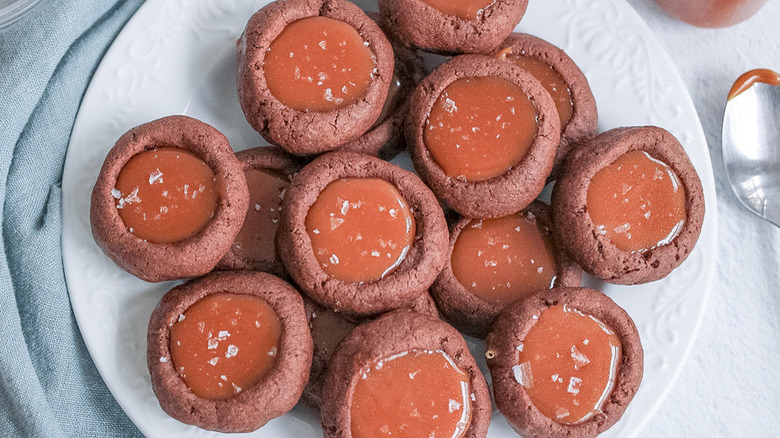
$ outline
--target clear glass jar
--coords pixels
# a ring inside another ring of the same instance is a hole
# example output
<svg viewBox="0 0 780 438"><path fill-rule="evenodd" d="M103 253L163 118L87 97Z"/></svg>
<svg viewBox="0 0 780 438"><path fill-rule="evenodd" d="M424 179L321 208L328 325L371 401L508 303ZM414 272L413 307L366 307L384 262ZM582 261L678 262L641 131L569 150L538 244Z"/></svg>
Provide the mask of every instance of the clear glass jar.
<svg viewBox="0 0 780 438"><path fill-rule="evenodd" d="M658 4L672 16L693 25L700 27L715 28L731 26L746 20L755 15L769 0L655 0Z"/></svg>
<svg viewBox="0 0 780 438"><path fill-rule="evenodd" d="M0 0L0 29L5 28L19 19L34 8L42 0Z"/></svg>

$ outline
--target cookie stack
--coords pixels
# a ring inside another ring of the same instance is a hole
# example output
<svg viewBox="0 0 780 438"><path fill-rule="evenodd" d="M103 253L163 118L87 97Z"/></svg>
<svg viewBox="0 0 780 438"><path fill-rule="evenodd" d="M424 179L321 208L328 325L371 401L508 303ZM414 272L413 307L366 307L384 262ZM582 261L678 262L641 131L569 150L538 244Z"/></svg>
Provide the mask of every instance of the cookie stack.
<svg viewBox="0 0 780 438"><path fill-rule="evenodd" d="M495 403L515 430L524 437L594 437L618 422L642 380L643 354L637 330L629 315L601 292L580 287L584 271L609 283L636 284L662 279L683 262L697 241L704 215L702 186L680 142L661 127L624 127L597 135L597 106L585 75L562 50L534 36L511 33L526 12L527 0L380 0L378 14L367 14L347 0L279 0L252 15L238 44L238 97L248 123L272 145L234 153L225 136L204 122L174 115L130 129L110 150L92 194L91 221L95 241L120 267L146 281L188 280L165 295L149 319L147 363L161 408L178 421L221 432L250 432L292 409L301 397L320 410L325 437L433 436L485 437L493 406L487 383L462 335L485 339L484 353L491 374ZM406 149L417 173L387 162ZM424 52L450 57L430 72L424 67ZM538 199L545 186L554 182L551 206Z"/></svg>

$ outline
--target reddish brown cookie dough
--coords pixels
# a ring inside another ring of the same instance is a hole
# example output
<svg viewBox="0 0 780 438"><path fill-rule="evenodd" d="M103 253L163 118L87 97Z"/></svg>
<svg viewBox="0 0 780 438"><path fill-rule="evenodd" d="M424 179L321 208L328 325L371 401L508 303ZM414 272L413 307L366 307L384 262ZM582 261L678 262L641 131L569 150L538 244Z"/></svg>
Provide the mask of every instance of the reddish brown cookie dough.
<svg viewBox="0 0 780 438"><path fill-rule="evenodd" d="M249 21L238 45L238 91L239 101L249 123L268 141L278 145L295 155L311 155L333 150L345 143L351 142L370 129L379 116L392 79L394 64L392 47L382 31L360 8L345 0L280 0L269 4L255 14ZM352 103L337 109L323 112L295 110L284 104L269 91L264 71L264 61L270 45L288 24L300 19L317 16L329 18L344 22L355 28L373 53L375 64L371 82L365 95Z"/></svg>
<svg viewBox="0 0 780 438"><path fill-rule="evenodd" d="M300 160L275 147L259 147L237 152L236 156L245 172L253 169L277 172L290 179L303 165ZM217 265L215 269L220 270L251 270L267 272L280 276L285 276L283 264L278 258L273 261L263 260L256 258L241 256L237 253L234 242L229 251ZM254 206L250 204L248 214L252 214ZM253 187L249 187L250 195Z"/></svg>
<svg viewBox="0 0 780 438"><path fill-rule="evenodd" d="M395 38L429 52L444 54L479 53L492 53L502 40L512 32L524 15L528 4L528 0L496 0L481 11L475 19L465 19L457 16L445 14L422 0L378 0L380 19Z"/></svg>
<svg viewBox="0 0 780 438"><path fill-rule="evenodd" d="M456 365L470 376L471 402L471 423L464 436L469 438L486 437L492 410L489 392L484 378L469 350L464 338L453 328L437 318L406 310L401 310L386 314L373 321L358 326L339 344L333 355L323 388L322 424L325 437L351 438L351 399L362 369L378 358L415 349L421 349L434 351L441 350L454 360Z"/></svg>
<svg viewBox="0 0 780 438"><path fill-rule="evenodd" d="M395 55L395 62L394 77L390 84L391 91L385 104L387 111L386 113L384 107L382 115L368 131L356 139L338 148L338 150L356 152L376 156L383 159L389 160L405 149L406 145L403 136L403 127L405 118L409 108L409 99L412 92L425 75L423 60L416 50L390 39ZM371 12L366 13L373 20L378 21L378 14ZM380 28L383 23L379 22ZM387 30L383 28L387 35Z"/></svg>
<svg viewBox="0 0 780 438"><path fill-rule="evenodd" d="M314 342L314 348L312 364L309 380L303 392L303 397L314 407L319 408L322 404L322 387L331 357L338 343L352 331L359 324L367 320L363 318L352 318L348 316L339 314L318 304L304 296L304 302L311 331ZM414 301L408 309L413 311L434 317L438 317L438 310L432 297L426 292Z"/></svg>
<svg viewBox="0 0 780 438"><path fill-rule="evenodd" d="M206 429L224 432L248 432L260 428L270 420L285 414L295 406L302 392L307 379L312 355L312 340L308 327L302 298L292 286L273 275L256 272L222 272L209 275L174 288L164 296L151 315L147 339L147 361L154 391L164 411L177 420ZM169 346L170 328L189 307L204 297L221 292L250 295L264 299L277 315L281 324L281 336L275 364L261 380L228 399L210 400L194 395L174 367Z"/></svg>
<svg viewBox="0 0 780 438"><path fill-rule="evenodd" d="M528 34L513 33L500 44L497 50L497 56L521 55L536 59L549 65L554 71L558 73L568 87L571 98L572 112L571 116L567 123L562 124L562 131L551 179L558 178L564 157L574 145L582 142L596 135L598 116L596 102L586 77L576 64L565 52L554 45L546 41Z"/></svg>
<svg viewBox="0 0 780 438"><path fill-rule="evenodd" d="M442 211L434 195L416 175L397 166L371 156L347 152L334 152L320 157L305 167L295 176L283 202L281 225L278 232L278 246L281 258L287 271L304 293L321 304L341 312L364 316L388 311L408 305L421 295L432 284L445 262L448 234L446 222ZM406 200L413 213L416 231L410 249L396 269L379 280L362 283L345 282L328 275L319 264L312 249L312 243L304 225L309 210L325 187L332 182L344 178L378 178L392 183Z"/></svg>
<svg viewBox="0 0 780 438"><path fill-rule="evenodd" d="M560 120L550 95L533 76L515 66L492 57L481 55L460 55L443 64L421 82L413 94L406 130L406 137L416 170L441 200L465 217L495 218L514 213L526 207L540 194L550 173L560 136ZM507 80L525 92L537 110L537 134L524 157L515 165L503 174L479 181L469 181L464 178L449 177L435 160L425 143L424 134L428 117L434 104L447 86L459 79L473 77L496 77Z"/></svg>
<svg viewBox="0 0 780 438"><path fill-rule="evenodd" d="M606 132L574 149L565 162L562 175L554 187L552 198L553 216L560 239L574 260L587 272L607 282L619 284L638 284L658 280L666 276L684 261L693 249L699 237L705 211L703 191L700 179L681 144L672 134L661 128L649 126L620 128ZM685 209L686 217L683 227L671 242L645 251L630 252L619 249L607 237L596 229L587 209L587 194L590 181L597 172L631 150L644 151L669 166L679 179L685 190Z"/></svg>
<svg viewBox="0 0 780 438"><path fill-rule="evenodd" d="M146 281L154 282L198 276L210 272L229 249L231 243L240 229L247 211L249 195L244 175L225 136L209 125L187 116L169 116L133 128L121 137L107 155L91 195L90 218L93 236L105 254L126 271ZM185 240L173 243L155 243L144 240L131 233L119 215L114 194L119 175L127 162L136 155L157 148L176 148L193 154L205 162L214 172L217 182L218 200L213 216L201 230Z"/></svg>
<svg viewBox="0 0 780 438"><path fill-rule="evenodd" d="M504 309L496 320L486 342L488 364L491 374L496 404L511 426L525 438L587 438L594 437L608 429L619 420L638 389L643 375L643 351L636 327L629 315L603 293L588 288L556 288L549 291L543 291L517 301ZM518 348L543 311L553 306L565 305L596 318L608 326L618 337L622 343L622 357L620 361L615 386L601 408L602 412L578 424L567 425L556 422L541 413L534 405L522 385L517 382L513 368L518 365Z"/></svg>
<svg viewBox="0 0 780 438"><path fill-rule="evenodd" d="M445 319L466 334L481 338L486 336L494 320L505 305L486 301L465 288L454 275L451 258L455 244L462 230L472 221L468 218L462 218L452 226L450 234L450 243L447 261L443 270L430 290ZM531 214L535 222L541 225L540 229L547 234L556 247L556 259L558 267L554 283L554 287L575 287L580 285L582 274L581 268L572 261L561 244L557 242L549 206L541 201L535 201L519 214Z"/></svg>

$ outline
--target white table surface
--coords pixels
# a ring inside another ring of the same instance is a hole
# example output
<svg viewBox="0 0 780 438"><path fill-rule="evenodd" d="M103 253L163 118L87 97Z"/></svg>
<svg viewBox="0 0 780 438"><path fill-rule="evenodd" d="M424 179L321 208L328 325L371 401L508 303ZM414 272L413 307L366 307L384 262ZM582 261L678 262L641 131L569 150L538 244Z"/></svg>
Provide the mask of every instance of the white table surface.
<svg viewBox="0 0 780 438"><path fill-rule="evenodd" d="M719 218L719 257L717 273L704 321L687 363L667 398L640 437L777 437L776 415L780 408L780 229L754 216L739 204L726 180L721 151L721 124L728 91L738 75L755 68L771 68L780 72L780 0L771 0L758 15L744 23L730 28L714 30L696 28L670 18L651 0L627 0L650 26L677 66L693 98L708 140L717 186Z"/></svg>

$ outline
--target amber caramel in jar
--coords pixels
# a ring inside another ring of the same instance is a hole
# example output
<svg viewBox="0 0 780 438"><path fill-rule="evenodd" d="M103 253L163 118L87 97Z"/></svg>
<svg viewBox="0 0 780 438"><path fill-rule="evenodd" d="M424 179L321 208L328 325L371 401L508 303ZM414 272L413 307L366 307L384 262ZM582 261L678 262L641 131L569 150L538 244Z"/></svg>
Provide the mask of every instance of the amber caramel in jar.
<svg viewBox="0 0 780 438"><path fill-rule="evenodd" d="M655 0L663 9L672 16L693 25L700 27L715 28L731 26L742 22L753 16L766 4L768 0Z"/></svg>

